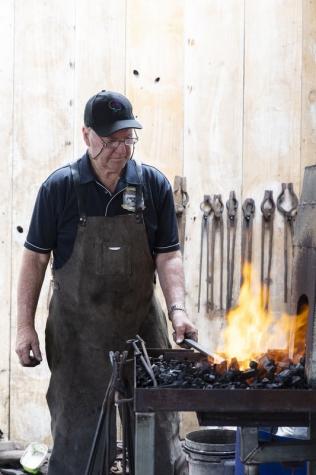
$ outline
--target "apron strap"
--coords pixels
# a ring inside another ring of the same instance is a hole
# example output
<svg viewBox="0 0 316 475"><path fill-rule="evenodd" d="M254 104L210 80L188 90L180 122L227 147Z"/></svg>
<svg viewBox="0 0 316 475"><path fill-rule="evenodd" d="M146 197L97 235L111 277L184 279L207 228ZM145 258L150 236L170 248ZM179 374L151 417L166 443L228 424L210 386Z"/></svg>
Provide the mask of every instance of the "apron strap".
<svg viewBox="0 0 316 475"><path fill-rule="evenodd" d="M135 160L136 167L136 171L139 179L140 184L136 187L136 212L141 212L145 209L144 200L144 189L143 178L142 163L139 161Z"/></svg>
<svg viewBox="0 0 316 475"><path fill-rule="evenodd" d="M80 184L80 179L79 166L77 161L69 163L70 168L77 199L79 214L79 223L81 226L85 226L87 221L87 215L85 209L85 200L82 188Z"/></svg>
<svg viewBox="0 0 316 475"><path fill-rule="evenodd" d="M134 159L136 167L136 171L139 179L140 184L136 187L136 202L135 206L136 210L136 215L140 218L142 219L143 215L143 210L145 209L144 198L144 189L143 178L142 165L140 161Z"/></svg>

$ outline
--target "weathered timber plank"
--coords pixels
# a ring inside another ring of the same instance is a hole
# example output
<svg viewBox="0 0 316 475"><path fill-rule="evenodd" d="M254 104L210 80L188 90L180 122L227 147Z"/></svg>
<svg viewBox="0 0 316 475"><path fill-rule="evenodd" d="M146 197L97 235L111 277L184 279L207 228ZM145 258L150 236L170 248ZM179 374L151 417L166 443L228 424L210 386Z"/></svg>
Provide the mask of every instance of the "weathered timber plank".
<svg viewBox="0 0 316 475"><path fill-rule="evenodd" d="M232 0L226 2L205 0L198 3L199 8L191 1L186 1L185 24L185 78L184 173L188 180L188 190L190 197L187 221L187 237L185 253L185 264L188 292L187 303L190 314L198 324L201 343L214 348L218 343L219 331L224 323L223 312L219 310L219 287L220 277L219 238L215 250L215 262L214 289L215 311L207 313L206 304L206 287L205 264L202 275L201 312L197 313L200 248L200 234L202 214L200 207L204 194L221 194L225 204L231 190L235 190L239 201L241 193L242 165L242 121L243 99L243 49L244 17L243 2ZM239 250L237 245L234 294L238 293ZM224 265L223 303L225 307L226 283L226 274ZM224 215L224 232L226 236L226 209ZM206 249L204 248L204 263L206 263Z"/></svg>
<svg viewBox="0 0 316 475"><path fill-rule="evenodd" d="M36 327L38 331L44 359L43 363L36 368L21 368L14 351L14 344L16 328L16 291L19 265L33 205L39 186L52 170L73 160L72 137L73 114L71 103L73 99L73 83L74 15L74 1L66 2L59 0L52 2L23 1L18 0L15 7L15 64L14 75L15 87L14 110L14 144L15 152L13 162L14 177L13 190L13 222L12 333L11 374L11 439L28 442L33 440L50 441L50 423L45 398L49 375L44 352L44 329L46 325L49 270L43 287L36 317ZM18 233L17 226L23 227L23 232Z"/></svg>
<svg viewBox="0 0 316 475"><path fill-rule="evenodd" d="M8 437L9 427L9 398L10 342L11 268L11 222L12 200L12 168L13 146L12 140L13 122L13 65L14 57L13 53L14 37L14 0L6 0L1 4L0 17L1 28L0 33L0 43L7 46L2 49L0 60L0 89L2 113L0 117L0 135L4 153L0 165L1 198L0 205L1 226L0 237L0 262L1 266L0 279L0 298L1 304L0 327L1 342L0 365L0 428L3 432L5 437Z"/></svg>
<svg viewBox="0 0 316 475"><path fill-rule="evenodd" d="M281 190L281 182L293 182L297 193L300 181L301 71L301 48L302 26L301 2L292 0L256 2L245 0L245 83L244 116L243 175L243 199L250 197L256 201L256 214L254 223L253 260L258 279L260 275L261 217L260 204L263 198L265 188L273 190L275 201ZM272 259L271 307L275 311L283 311L286 307L283 303L283 220L280 213L276 212L274 228L273 261Z"/></svg>
<svg viewBox="0 0 316 475"><path fill-rule="evenodd" d="M140 141L135 152L142 161L153 165L162 170L173 184L174 175L182 175L183 133L183 2L179 0L171 2L164 0L160 2L158 11L155 0L135 0L127 2L126 29L126 92L135 106L135 111L144 129L139 131Z"/></svg>
<svg viewBox="0 0 316 475"><path fill-rule="evenodd" d="M302 112L301 151L301 186L302 183L305 166L316 164L316 74L316 0L303 0L302 4L303 14L303 33L302 45L303 49L302 74Z"/></svg>
<svg viewBox="0 0 316 475"><path fill-rule="evenodd" d="M83 112L85 104L90 97L103 89L116 91L124 93L125 83L125 16L126 4L125 0L109 0L105 2L94 2L93 7L85 0L77 0L76 5L76 18L75 89L75 97L74 104L75 112L74 125L75 157L82 155L85 149L82 137L81 129L83 124Z"/></svg>

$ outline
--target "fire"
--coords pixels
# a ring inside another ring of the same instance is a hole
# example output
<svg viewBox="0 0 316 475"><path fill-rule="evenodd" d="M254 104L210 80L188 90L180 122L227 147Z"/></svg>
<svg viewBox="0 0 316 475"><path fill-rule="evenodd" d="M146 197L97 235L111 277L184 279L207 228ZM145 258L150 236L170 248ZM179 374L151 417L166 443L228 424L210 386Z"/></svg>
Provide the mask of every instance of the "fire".
<svg viewBox="0 0 316 475"><path fill-rule="evenodd" d="M250 265L246 263L243 270L243 284L240 291L239 299L237 305L228 312L227 317L227 325L223 333L223 343L215 350L229 361L233 358L237 359L241 370L247 368L251 360L257 360L269 350L283 350L278 353L285 355L290 356L296 359L304 354L305 346L305 339L308 311L308 307L305 305L300 314L295 317L285 314L280 316L265 309L263 303L263 295L266 295L266 289L260 289L259 284L251 285L251 277L253 273ZM294 346L291 348L290 340ZM295 331L295 338L292 337Z"/></svg>

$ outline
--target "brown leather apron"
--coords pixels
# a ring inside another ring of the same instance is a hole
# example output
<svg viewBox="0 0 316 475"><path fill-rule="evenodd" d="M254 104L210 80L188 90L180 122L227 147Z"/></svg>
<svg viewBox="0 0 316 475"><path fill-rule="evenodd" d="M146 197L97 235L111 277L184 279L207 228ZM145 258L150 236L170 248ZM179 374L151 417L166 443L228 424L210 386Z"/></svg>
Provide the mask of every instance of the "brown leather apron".
<svg viewBox="0 0 316 475"><path fill-rule="evenodd" d="M84 195L79 182L79 172L75 163L71 167L79 204L80 220L72 254L64 266L54 272L54 288L46 330L46 350L51 376L47 399L51 415L51 421L54 444L49 466L48 475L82 475L86 467L102 403L111 373L109 351L123 351L126 347L126 341L138 334L143 337L148 347L169 347L166 319L159 304L154 295L154 264L149 249L145 227L140 212L112 217L86 217L84 210ZM162 413L157 416L155 447L155 475L182 475L187 473L178 435L178 416L174 413ZM140 196L138 190L135 204L139 210Z"/></svg>

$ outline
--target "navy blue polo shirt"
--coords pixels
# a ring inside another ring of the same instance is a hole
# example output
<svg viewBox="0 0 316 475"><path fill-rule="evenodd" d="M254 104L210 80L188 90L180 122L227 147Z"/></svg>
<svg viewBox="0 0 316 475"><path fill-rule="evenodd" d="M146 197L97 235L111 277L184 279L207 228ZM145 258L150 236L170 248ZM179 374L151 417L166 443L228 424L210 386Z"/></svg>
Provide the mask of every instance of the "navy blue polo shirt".
<svg viewBox="0 0 316 475"><path fill-rule="evenodd" d="M25 246L28 249L40 253L48 253L53 251L55 269L61 268L71 255L76 236L79 217L77 198L69 164L52 173L41 186L36 201ZM171 185L165 176L158 170L151 166L142 164L145 207L143 213L149 245L152 255L179 250L178 232ZM87 153L78 160L80 179L80 184L86 192L85 210L88 216L106 216L111 217L132 212L122 207L124 192L128 186L135 186L140 185L140 179L137 173L135 160L128 160L113 194L97 179Z"/></svg>

